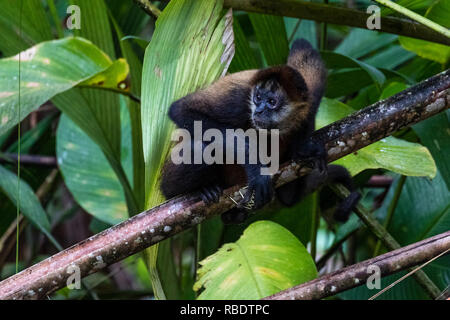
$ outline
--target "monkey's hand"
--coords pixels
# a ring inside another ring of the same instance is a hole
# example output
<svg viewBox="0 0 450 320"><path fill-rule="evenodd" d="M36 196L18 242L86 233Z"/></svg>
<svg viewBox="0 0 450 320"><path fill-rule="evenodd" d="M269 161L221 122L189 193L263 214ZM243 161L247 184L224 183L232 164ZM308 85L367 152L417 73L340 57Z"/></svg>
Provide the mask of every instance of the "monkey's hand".
<svg viewBox="0 0 450 320"><path fill-rule="evenodd" d="M238 204L238 208L242 208L248 211L251 211L259 209L271 201L274 194L274 190L271 178L271 176L267 175L258 175L250 179L248 187L245 194L242 199Z"/></svg>
<svg viewBox="0 0 450 320"><path fill-rule="evenodd" d="M312 141L310 138L303 143L298 143L294 146L293 159L308 162L310 167L313 169L317 169L319 173L326 175L327 171L327 153L325 147L323 143Z"/></svg>

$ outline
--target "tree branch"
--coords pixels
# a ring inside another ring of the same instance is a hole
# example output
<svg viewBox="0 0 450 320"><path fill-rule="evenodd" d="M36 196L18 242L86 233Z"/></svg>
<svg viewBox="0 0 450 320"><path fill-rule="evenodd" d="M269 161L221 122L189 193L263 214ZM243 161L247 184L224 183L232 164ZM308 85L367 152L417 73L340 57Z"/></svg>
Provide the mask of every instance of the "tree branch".
<svg viewBox="0 0 450 320"><path fill-rule="evenodd" d="M365 209L361 203L358 203L354 211L365 225L379 240L384 246L390 250L395 250L400 248L401 246L383 226L371 215L369 211ZM434 299L440 294L440 290L427 275L423 270L419 270L413 274L414 277L419 284L432 299ZM351 193L342 185L338 184L330 186L341 198L345 198Z"/></svg>
<svg viewBox="0 0 450 320"><path fill-rule="evenodd" d="M280 292L264 299L271 300L297 300L320 299L335 295L340 292L365 284L368 278L373 275L373 271L369 272L368 266L376 266L380 268L380 276L386 276L417 265L425 262L447 251L450 247L450 231L446 232L424 240L356 264L286 290Z"/></svg>
<svg viewBox="0 0 450 320"><path fill-rule="evenodd" d="M239 198L238 185L225 191L224 195L218 203L207 206L197 197L189 196L178 197L137 215L123 222L89 238L5 280L0 283L0 299L33 299L42 298L60 288L64 287L69 276L67 268L73 266L79 267L81 276L86 276L174 235L200 223L204 220L231 209L235 204L228 196ZM314 133L313 139L320 140L325 143L328 151L328 162L333 161L383 138L398 130L430 117L448 108L450 97L450 69L412 87L392 97L376 103L341 120L323 128ZM275 186L279 186L291 181L311 171L302 163L291 162L284 165L273 178Z"/></svg>
<svg viewBox="0 0 450 320"><path fill-rule="evenodd" d="M224 0L224 6L239 10L267 14L299 18L321 22L367 29L367 20L371 15L358 10L317 3L292 0ZM406 36L414 38L426 40L443 44L450 45L450 39L440 33L417 22L408 19L392 17L381 17L381 29L373 31L379 31Z"/></svg>
<svg viewBox="0 0 450 320"><path fill-rule="evenodd" d="M134 0L135 3L141 8L149 15L155 19L157 19L161 13L161 11L153 4L148 0Z"/></svg>
<svg viewBox="0 0 450 320"><path fill-rule="evenodd" d="M32 165L48 167L56 167L57 165L57 161L55 157L49 156L33 155L21 154L20 157L20 163L23 164L28 165ZM18 161L18 156L17 154L7 153L3 153L5 154L0 154L0 163L6 163L10 161L17 163Z"/></svg>

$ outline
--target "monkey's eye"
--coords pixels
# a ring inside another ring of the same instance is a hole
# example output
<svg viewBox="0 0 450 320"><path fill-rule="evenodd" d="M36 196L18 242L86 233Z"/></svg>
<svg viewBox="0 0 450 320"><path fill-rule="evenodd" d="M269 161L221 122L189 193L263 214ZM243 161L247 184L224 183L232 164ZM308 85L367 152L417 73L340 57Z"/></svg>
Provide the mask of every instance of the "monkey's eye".
<svg viewBox="0 0 450 320"><path fill-rule="evenodd" d="M275 107L277 102L275 99L271 98L272 99L268 99L270 100L268 101L270 106L273 107Z"/></svg>
<svg viewBox="0 0 450 320"><path fill-rule="evenodd" d="M255 102L257 102L261 101L261 96L258 92L254 97Z"/></svg>

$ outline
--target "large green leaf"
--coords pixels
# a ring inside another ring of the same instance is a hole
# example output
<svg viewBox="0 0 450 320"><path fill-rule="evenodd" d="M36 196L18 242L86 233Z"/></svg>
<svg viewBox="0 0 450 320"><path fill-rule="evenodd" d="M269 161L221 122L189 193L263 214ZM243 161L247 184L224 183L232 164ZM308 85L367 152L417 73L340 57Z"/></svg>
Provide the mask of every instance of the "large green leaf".
<svg viewBox="0 0 450 320"><path fill-rule="evenodd" d="M222 17L222 1L191 1L181 0L170 2L158 19L155 32L145 54L142 87L142 119L144 154L146 169L146 180L147 208L157 204L162 198L158 194L157 180L162 166L169 150L170 135L173 125L167 115L168 108L173 101L212 82L224 73L232 57L232 47L231 16Z"/></svg>
<svg viewBox="0 0 450 320"><path fill-rule="evenodd" d="M198 291L203 287L204 291L199 295L198 299L259 299L313 279L317 276L317 271L313 260L301 242L287 230L274 222L266 221L258 221L249 226L237 242L225 244L219 251L200 262L201 267L198 271L198 280L193 288Z"/></svg>
<svg viewBox="0 0 450 320"><path fill-rule="evenodd" d="M313 47L317 49L318 47L317 35L316 26L316 22L309 20L300 20L296 18L284 17L286 27L286 31L288 36L291 43L297 39L301 38L305 39L310 42Z"/></svg>
<svg viewBox="0 0 450 320"><path fill-rule="evenodd" d="M44 42L20 53L21 59L21 81L19 89L19 54L13 57L0 60L0 135L16 124L39 106L59 93L70 89L85 80L105 70L112 65L112 60L89 41L81 38L64 38L66 39ZM19 91L20 89L20 120L19 117Z"/></svg>
<svg viewBox="0 0 450 320"><path fill-rule="evenodd" d="M127 208L123 189L113 170L98 145L91 140L83 131L70 120L67 116L63 115L60 120L57 132L57 143L56 150L59 166L64 177L65 183L77 202L79 203L82 208L100 220L112 225L116 224L126 219L128 216ZM121 117L122 131L122 164L130 178L132 169L131 154L130 121L128 111L125 105L123 105Z"/></svg>
<svg viewBox="0 0 450 320"><path fill-rule="evenodd" d="M398 37L394 35L386 33L382 33L370 30L355 28L348 34L335 50L335 52L344 55L349 56L353 58L358 59L367 55L394 42Z"/></svg>
<svg viewBox="0 0 450 320"><path fill-rule="evenodd" d="M141 114L140 105L138 102L128 99L128 106L130 115L132 135L133 161L133 191L139 208L139 212L143 210L145 198L145 187L144 183L145 179L145 168L143 155ZM131 44L127 41L123 39L123 34L115 20L112 17L112 21L118 39L122 39L119 44L123 55L129 63L131 79L131 86L130 90L132 94L141 97L141 91L142 69L142 63L133 50Z"/></svg>
<svg viewBox="0 0 450 320"><path fill-rule="evenodd" d="M230 66L229 70L231 73L240 71L244 70L255 69L259 68L258 62L251 47L249 42L244 33L237 17L234 17L233 21L233 25L235 48L235 54Z"/></svg>
<svg viewBox="0 0 450 320"><path fill-rule="evenodd" d="M0 165L0 188L16 206L19 199L19 207L22 214L35 226L51 240L55 244L59 247L50 232L50 224L48 218L37 197L27 183L22 180L19 181L18 177L13 173ZM20 188L20 194L18 192Z"/></svg>
<svg viewBox="0 0 450 320"><path fill-rule="evenodd" d="M141 110L145 167L145 180L146 208L151 208L164 200L159 188L158 181L162 166L168 154L169 150L171 132L174 126L170 121L167 115L168 108L173 101L212 82L225 73L234 53L233 44L231 13L223 16L222 10L223 0L212 1L202 0L195 1L179 0L170 2L159 17L156 23L156 28L151 41L145 52L142 83L142 99ZM157 245L147 250L148 256L147 262L151 272L152 282L155 294L159 298L177 298L179 294L173 280L175 274L166 275L172 268L168 265L159 264L157 269ZM171 247L163 242L164 249L160 256L167 257L167 250ZM170 278L168 282L164 280Z"/></svg>
<svg viewBox="0 0 450 320"><path fill-rule="evenodd" d="M450 163L449 159L450 151L450 111L447 110L446 112L439 114L417 124L413 128L423 144L429 149L435 160L438 168L448 188L450 189Z"/></svg>
<svg viewBox="0 0 450 320"><path fill-rule="evenodd" d="M53 39L50 25L41 0L0 0L0 50L6 56L11 56L32 46L37 43ZM22 3L22 20L20 9ZM18 27L21 20L21 28Z"/></svg>
<svg viewBox="0 0 450 320"><path fill-rule="evenodd" d="M366 169L371 169L382 168L405 175L412 176L427 176L431 178L435 176L436 172L436 166L432 157L427 148L419 144L409 142L392 137L388 137L359 150L356 154L352 153L334 162L344 166L354 175ZM316 121L317 128L319 128L338 120L355 111L340 101L324 98L320 107Z"/></svg>
<svg viewBox="0 0 450 320"><path fill-rule="evenodd" d="M450 47L445 45L407 37L400 37L399 40L402 46L406 49L415 53L424 58L438 62L442 64L447 64L450 60ZM446 0L441 0L434 3L429 9L425 15L425 17L447 28L450 28L450 1Z"/></svg>
<svg viewBox="0 0 450 320"><path fill-rule="evenodd" d="M289 45L283 18L278 16L269 15L253 13L249 13L249 17L253 26L257 40L264 55L266 61L268 65L277 65L286 63L289 52Z"/></svg>
<svg viewBox="0 0 450 320"><path fill-rule="evenodd" d="M320 53L322 57L325 62L328 69L359 69L365 72L370 78L373 82L380 90L386 79L385 75L381 71L374 67L368 64L358 60L345 55L334 52L328 51L324 51ZM330 96L329 92L332 87L329 83L329 85L327 96ZM345 94L340 94L341 97ZM358 87L354 90L357 91ZM346 85L348 86L348 82Z"/></svg>

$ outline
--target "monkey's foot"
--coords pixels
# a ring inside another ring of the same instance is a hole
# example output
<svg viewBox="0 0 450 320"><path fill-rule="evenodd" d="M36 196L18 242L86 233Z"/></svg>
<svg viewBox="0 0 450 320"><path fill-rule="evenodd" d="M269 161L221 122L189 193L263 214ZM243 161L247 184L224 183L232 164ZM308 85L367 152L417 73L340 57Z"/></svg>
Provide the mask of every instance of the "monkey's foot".
<svg viewBox="0 0 450 320"><path fill-rule="evenodd" d="M360 193L356 191L352 191L350 195L341 202L334 213L334 217L336 221L342 222L346 222L348 219L352 211L355 207L359 201L361 197Z"/></svg>
<svg viewBox="0 0 450 320"><path fill-rule="evenodd" d="M251 211L259 209L271 201L273 197L274 192L272 183L271 176L262 175L255 179L250 182L248 187L246 190L245 195L241 194L242 200L238 203L237 207L249 211Z"/></svg>
<svg viewBox="0 0 450 320"><path fill-rule="evenodd" d="M324 145L315 143L310 140L308 142L300 146L294 153L294 159L303 161L307 163L309 168L316 169L320 173L327 173L327 153Z"/></svg>
<svg viewBox="0 0 450 320"><path fill-rule="evenodd" d="M199 191L199 195L202 200L203 201L208 205L210 204L219 202L221 196L223 192L223 189L218 185L214 185L212 186L204 187Z"/></svg>

